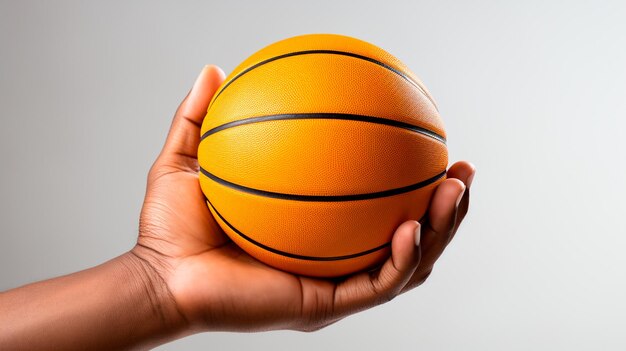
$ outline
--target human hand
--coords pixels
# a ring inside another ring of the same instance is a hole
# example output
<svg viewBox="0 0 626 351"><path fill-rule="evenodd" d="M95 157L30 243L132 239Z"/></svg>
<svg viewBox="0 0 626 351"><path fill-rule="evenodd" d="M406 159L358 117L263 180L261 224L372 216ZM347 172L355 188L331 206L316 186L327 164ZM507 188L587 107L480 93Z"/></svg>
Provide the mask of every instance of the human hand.
<svg viewBox="0 0 626 351"><path fill-rule="evenodd" d="M197 154L201 125L211 98L225 78L223 72L215 66L206 66L176 112L165 146L149 172L147 191L141 215L138 241L131 253L142 261L150 289L164 293L149 293L164 322L190 331L221 330L253 331L275 329L316 330L357 312L383 303L423 283L429 275L435 263L456 232L468 209L469 203L469 188L475 172L473 166L466 162L455 163L448 171L448 178L439 185L432 199L427 218L421 225L415 221L407 221L398 227L392 239L390 258L376 271L359 273L342 279L326 280L294 275L268 266L247 255L225 235L210 213L199 185Z"/></svg>

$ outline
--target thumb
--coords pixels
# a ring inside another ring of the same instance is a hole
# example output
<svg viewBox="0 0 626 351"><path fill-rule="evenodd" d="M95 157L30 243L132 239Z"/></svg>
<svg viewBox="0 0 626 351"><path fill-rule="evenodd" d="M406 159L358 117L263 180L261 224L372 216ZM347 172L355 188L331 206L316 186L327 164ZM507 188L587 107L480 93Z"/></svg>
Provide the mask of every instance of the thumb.
<svg viewBox="0 0 626 351"><path fill-rule="evenodd" d="M202 70L195 82L192 88L177 110L175 115L165 144L154 166L160 166L173 167L180 170L186 170L197 171L197 151L200 140L200 130L202 122L206 114L210 101L217 90L224 80L224 72L218 67L214 65L207 65Z"/></svg>

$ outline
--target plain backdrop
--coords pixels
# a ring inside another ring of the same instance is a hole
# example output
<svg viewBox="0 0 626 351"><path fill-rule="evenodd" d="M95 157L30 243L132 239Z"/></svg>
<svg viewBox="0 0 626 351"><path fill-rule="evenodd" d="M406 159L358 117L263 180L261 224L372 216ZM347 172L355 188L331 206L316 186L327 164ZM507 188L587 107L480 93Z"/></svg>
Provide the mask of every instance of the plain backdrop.
<svg viewBox="0 0 626 351"><path fill-rule="evenodd" d="M0 290L94 266L131 249L135 239L148 169L161 148L175 110L205 63L219 64L227 73L248 55L277 40L304 33L340 33L370 41L399 57L422 78L438 102L448 132L451 161L468 159L477 165L469 216L426 284L388 303L311 334L283 331L251 334L203 333L159 347L163 350L332 350L625 350L624 319L626 312L626 231L623 227L626 168L624 161L626 118L626 4L622 1L211 1L184 2L166 1L0 1Z"/></svg>

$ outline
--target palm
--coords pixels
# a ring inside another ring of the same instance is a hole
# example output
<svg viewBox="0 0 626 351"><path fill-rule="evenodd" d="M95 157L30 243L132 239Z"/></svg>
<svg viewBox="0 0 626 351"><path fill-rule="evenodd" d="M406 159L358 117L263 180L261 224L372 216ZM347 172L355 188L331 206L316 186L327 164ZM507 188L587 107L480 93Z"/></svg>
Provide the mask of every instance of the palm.
<svg viewBox="0 0 626 351"><path fill-rule="evenodd" d="M252 258L231 241L216 223L206 205L198 182L197 173L175 170L156 179L147 195L141 217L142 229L138 244L159 252L168 262L164 265L171 268L163 276L181 309L194 312L195 317L210 321L211 315L220 314L220 322L224 322L226 315L265 318L277 320L317 308L317 306L302 306L302 283L305 289L317 288L322 293L332 294L332 284L299 277L270 267ZM216 311L214 306L231 306L236 308L226 311ZM245 328L240 318L236 318L237 326ZM208 280L207 277L220 278Z"/></svg>

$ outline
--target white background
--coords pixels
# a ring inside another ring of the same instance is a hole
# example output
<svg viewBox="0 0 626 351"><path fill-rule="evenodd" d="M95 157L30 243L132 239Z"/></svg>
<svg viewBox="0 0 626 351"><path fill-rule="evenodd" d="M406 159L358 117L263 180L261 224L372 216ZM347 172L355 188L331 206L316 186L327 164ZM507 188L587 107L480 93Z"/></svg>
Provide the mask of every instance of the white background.
<svg viewBox="0 0 626 351"><path fill-rule="evenodd" d="M370 41L396 55L421 77L437 101L448 132L451 161L466 159L477 164L470 214L426 284L386 304L311 334L288 331L252 334L204 333L160 347L164 350L208 349L213 350L341 349L370 350L625 350L624 319L626 312L626 231L623 227L626 168L624 163L626 116L626 4L618 1L456 1L310 1L134 2L0 1L0 290L90 267L123 253L134 244L147 171L162 145L174 111L204 64L217 63L228 73L242 60L267 44L298 34L322 32L346 34Z"/></svg>

